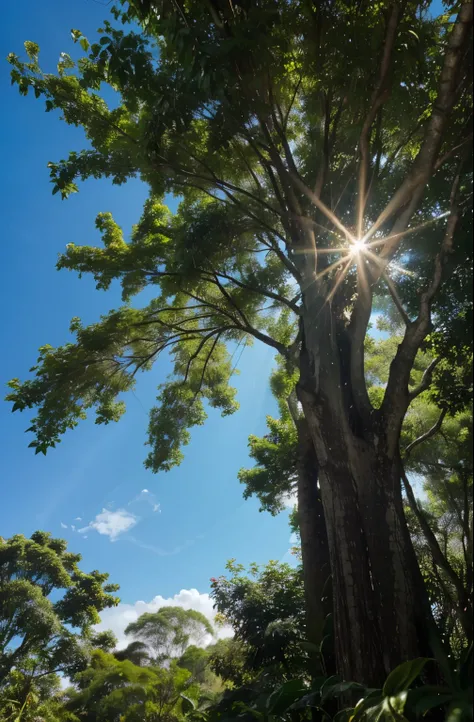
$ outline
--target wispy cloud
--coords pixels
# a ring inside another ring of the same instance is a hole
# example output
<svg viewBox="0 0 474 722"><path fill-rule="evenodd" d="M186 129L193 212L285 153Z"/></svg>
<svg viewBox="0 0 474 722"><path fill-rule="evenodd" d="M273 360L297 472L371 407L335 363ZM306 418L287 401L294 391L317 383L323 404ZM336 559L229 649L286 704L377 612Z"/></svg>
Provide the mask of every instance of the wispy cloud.
<svg viewBox="0 0 474 722"><path fill-rule="evenodd" d="M68 525L67 525L62 522L60 524L61 528L66 529L68 528Z"/></svg>
<svg viewBox="0 0 474 722"><path fill-rule="evenodd" d="M146 489L142 489L140 493L128 503L128 507L135 504L142 503L149 505L154 513L161 511L160 505L157 501L155 495L145 488Z"/></svg>
<svg viewBox="0 0 474 722"><path fill-rule="evenodd" d="M84 527L77 531L83 535L89 531L94 530L101 534L109 537L112 542L116 541L118 537L133 528L138 523L139 518L125 509L111 510L104 508L101 513L97 514L94 520Z"/></svg>
<svg viewBox="0 0 474 722"><path fill-rule="evenodd" d="M150 551L156 555L161 557L172 556L176 555L195 544L195 540L186 540L181 544L168 550L162 548L154 545L142 542L134 537L129 535L126 540L145 550Z"/></svg>

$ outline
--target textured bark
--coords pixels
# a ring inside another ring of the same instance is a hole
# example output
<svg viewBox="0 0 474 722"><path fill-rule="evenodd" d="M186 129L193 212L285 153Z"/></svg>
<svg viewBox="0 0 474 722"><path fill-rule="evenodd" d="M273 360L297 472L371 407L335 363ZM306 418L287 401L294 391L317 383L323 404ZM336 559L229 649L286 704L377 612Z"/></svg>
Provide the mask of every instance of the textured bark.
<svg viewBox="0 0 474 722"><path fill-rule="evenodd" d="M298 440L298 518L300 533L307 622L307 640L312 644L319 647L323 641L324 627L325 620L332 610L332 597L330 591L330 578L331 574L326 526L320 491L318 487L318 467L314 446L307 421L304 417L297 420ZM331 653L325 644L323 664L324 672L332 672L333 662ZM321 667L319 657L313 666Z"/></svg>
<svg viewBox="0 0 474 722"><path fill-rule="evenodd" d="M312 309L310 297L307 302L310 307L305 322L304 351L301 360L301 375L298 392L316 451L322 500L327 528L333 589L335 641L338 670L342 677L379 686L392 669L403 661L428 653L427 635L430 615L403 511L398 455L389 456L382 425L375 411L369 422L360 418L355 411L344 337L331 328L334 321L328 304ZM316 309L319 319L317 326L311 322Z"/></svg>

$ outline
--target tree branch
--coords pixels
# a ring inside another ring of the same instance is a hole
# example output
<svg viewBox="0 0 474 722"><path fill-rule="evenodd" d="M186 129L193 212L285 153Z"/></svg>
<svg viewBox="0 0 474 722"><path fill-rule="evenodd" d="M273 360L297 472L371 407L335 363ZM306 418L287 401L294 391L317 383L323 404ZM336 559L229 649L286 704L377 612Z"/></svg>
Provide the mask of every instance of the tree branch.
<svg viewBox="0 0 474 722"><path fill-rule="evenodd" d="M434 425L427 431L421 435L407 446L404 451L404 459L407 459L413 450L420 444L436 435L440 429L447 413L446 409L443 409L438 419Z"/></svg>
<svg viewBox="0 0 474 722"><path fill-rule="evenodd" d="M456 202L461 170L464 159L462 159L451 189L451 213L448 219L445 235L440 248L435 258L432 278L428 287L421 295L417 319L406 328L405 334L390 368L389 377L381 409L385 422L390 453L395 453L403 419L411 400L409 389L409 383L410 375L416 355L431 326L431 310L433 300L441 284L443 271L448 255L452 252L454 233L458 224L460 215ZM429 381L429 374L433 372L432 368L424 382Z"/></svg>
<svg viewBox="0 0 474 722"><path fill-rule="evenodd" d="M419 507L412 488L405 471L401 465L401 476L407 496L408 503L418 522L429 547L433 560L446 574L455 588L457 593L457 603L459 618L464 629L469 629L470 624L469 615L470 610L465 606L466 602L466 594L463 583L440 548L437 538L428 523L422 511Z"/></svg>
<svg viewBox="0 0 474 722"><path fill-rule="evenodd" d="M394 2L391 8L383 50L378 83L372 95L371 106L363 125L359 141L360 164L359 168L358 191L357 231L357 235L360 239L363 234L363 221L365 210L370 149L369 144L371 127L379 111L389 96L388 82L398 27L401 16L401 10L398 2Z"/></svg>
<svg viewBox="0 0 474 722"><path fill-rule="evenodd" d="M435 165L434 169L434 173L436 173L446 161L450 159L454 154L468 143L472 141L473 137L472 131L463 141L448 151L438 159Z"/></svg>
<svg viewBox="0 0 474 722"><path fill-rule="evenodd" d="M392 280L387 273L384 273L383 276L388 288L392 299L402 319L407 327L411 324L411 320L404 308Z"/></svg>
<svg viewBox="0 0 474 722"><path fill-rule="evenodd" d="M203 366L199 384L198 388L195 393L194 398L192 403L194 403L198 396L201 391L204 380L205 373L209 362L220 337L220 333L219 332L214 340L211 348Z"/></svg>
<svg viewBox="0 0 474 722"><path fill-rule="evenodd" d="M471 35L473 11L472 2L463 2L448 40L438 87L437 97L425 131L425 136L411 172L407 177L370 230L370 236L412 197L417 201L410 203L411 213L402 215L392 229L391 236L405 230L413 212L421 199L426 185L433 172L450 114L457 98L458 81L467 44ZM383 258L390 258L398 244L395 240L388 241L381 254Z"/></svg>
<svg viewBox="0 0 474 722"><path fill-rule="evenodd" d="M423 374L422 379L419 385L409 393L409 399L411 403L414 399L426 390L428 389L431 384L434 370L441 360L441 357L438 357L433 360L425 370Z"/></svg>

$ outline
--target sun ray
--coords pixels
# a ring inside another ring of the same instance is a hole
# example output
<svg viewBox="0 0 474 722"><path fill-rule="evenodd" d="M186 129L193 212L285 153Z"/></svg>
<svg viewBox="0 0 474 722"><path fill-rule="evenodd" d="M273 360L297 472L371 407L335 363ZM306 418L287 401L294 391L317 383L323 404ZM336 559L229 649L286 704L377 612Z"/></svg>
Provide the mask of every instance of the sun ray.
<svg viewBox="0 0 474 722"><path fill-rule="evenodd" d="M422 229L426 228L449 216L451 212L447 211L442 213L435 217L421 223L416 226L411 227L399 233L386 236L380 239L377 239L367 244L369 246L380 245L397 238L401 238L406 236L417 232ZM368 232L365 237L368 238Z"/></svg>
<svg viewBox="0 0 474 722"><path fill-rule="evenodd" d="M300 189L328 219L333 225L337 228L349 239L353 241L355 240L353 236L350 232L337 217L318 197L298 176L291 174L294 182Z"/></svg>
<svg viewBox="0 0 474 722"><path fill-rule="evenodd" d="M327 297L325 301L325 305L331 301L337 291L338 288L345 278L350 265L352 265L352 258L347 259L345 267L341 271L333 287Z"/></svg>
<svg viewBox="0 0 474 722"><path fill-rule="evenodd" d="M333 263L325 269L319 273L317 274L316 279L318 280L323 277L342 264L346 262L351 262L351 259L346 255L344 256L343 256L337 261Z"/></svg>
<svg viewBox="0 0 474 722"><path fill-rule="evenodd" d="M324 254L331 254L347 252L347 246L340 246L342 247L328 248L321 248L317 249L317 255ZM299 249L294 252L294 255L299 255L312 252L314 250L311 248L307 248L303 249Z"/></svg>
<svg viewBox="0 0 474 722"><path fill-rule="evenodd" d="M419 276L415 272L405 268L399 264L396 263L392 261L389 265L392 268L402 274L411 277L415 278Z"/></svg>

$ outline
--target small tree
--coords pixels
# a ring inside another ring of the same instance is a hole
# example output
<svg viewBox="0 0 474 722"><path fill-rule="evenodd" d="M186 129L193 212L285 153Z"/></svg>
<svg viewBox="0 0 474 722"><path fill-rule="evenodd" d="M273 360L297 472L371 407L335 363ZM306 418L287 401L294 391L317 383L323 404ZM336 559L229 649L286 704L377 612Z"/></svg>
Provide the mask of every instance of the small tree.
<svg viewBox="0 0 474 722"><path fill-rule="evenodd" d="M129 624L125 630L126 634L144 643L150 651L155 664L181 657L190 644L202 642L206 635L213 635L213 628L208 619L201 613L194 610L186 610L180 607L162 607L158 612L142 614L136 621Z"/></svg>
<svg viewBox="0 0 474 722"><path fill-rule="evenodd" d="M264 567L252 565L247 576L243 566L231 560L227 565L229 576L223 576L212 580L212 594L218 614L234 629L234 639L230 644L224 643L216 648L211 655L215 671L226 679L242 684L245 680L256 678L264 671L267 676L267 684L275 684L287 676L306 675L308 668L308 655L304 648L305 630L305 611L302 569L293 569L289 565L271 562Z"/></svg>
<svg viewBox="0 0 474 722"><path fill-rule="evenodd" d="M186 703L184 697L197 698L200 689L192 684L189 672L174 665L167 669L137 666L128 660L120 661L113 656L100 651L95 651L88 669L74 676L75 688L68 691L66 699L66 707L77 715L79 719L89 722L177 722L183 719L182 713L183 707Z"/></svg>
<svg viewBox="0 0 474 722"><path fill-rule="evenodd" d="M67 541L54 538L48 533L36 531L29 540L20 534L7 539L0 538L0 685L10 683L7 676L14 669L23 673L25 684L23 702L35 679L58 672L68 676L85 667L95 642L103 643L109 646L111 641L107 635L95 635L91 627L100 621L99 612L118 603L119 599L112 593L118 590L118 585L107 583L108 575L97 571L85 573L78 567L82 556L67 551Z"/></svg>

